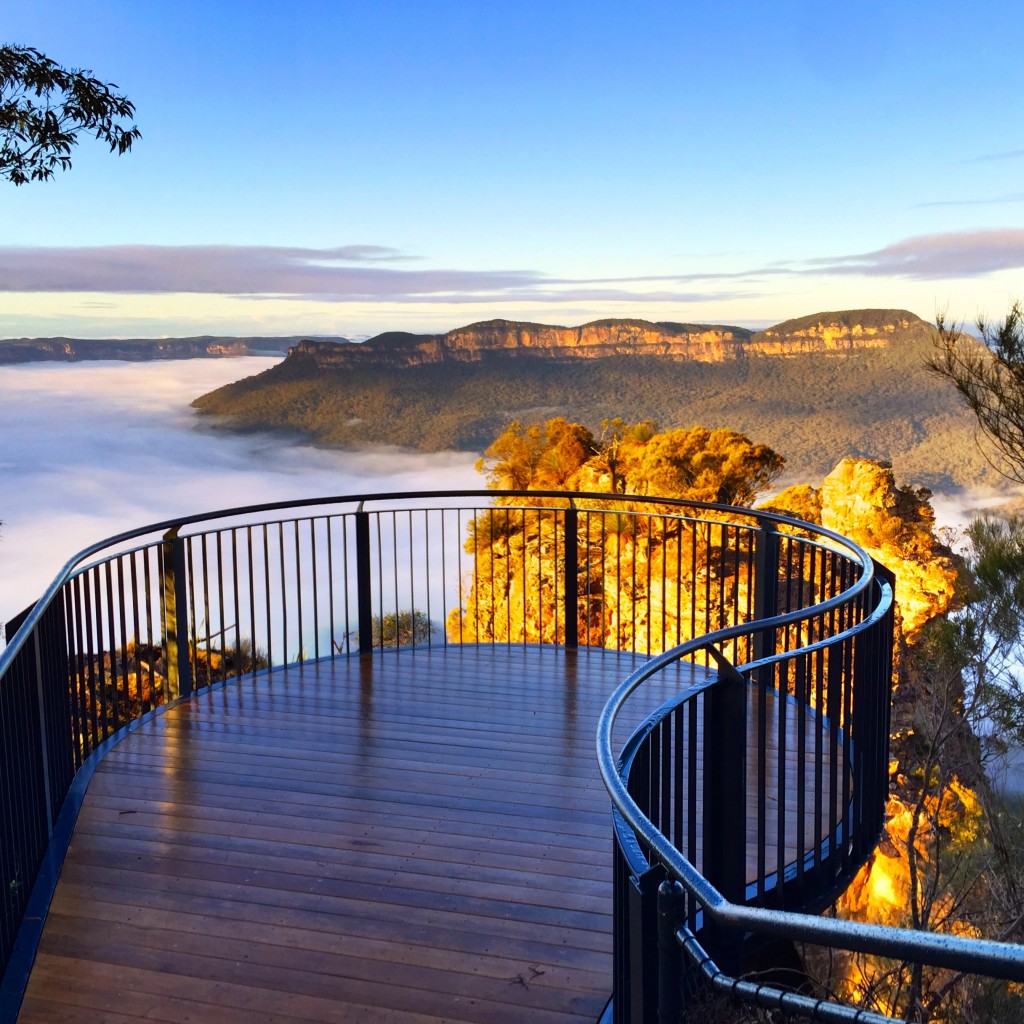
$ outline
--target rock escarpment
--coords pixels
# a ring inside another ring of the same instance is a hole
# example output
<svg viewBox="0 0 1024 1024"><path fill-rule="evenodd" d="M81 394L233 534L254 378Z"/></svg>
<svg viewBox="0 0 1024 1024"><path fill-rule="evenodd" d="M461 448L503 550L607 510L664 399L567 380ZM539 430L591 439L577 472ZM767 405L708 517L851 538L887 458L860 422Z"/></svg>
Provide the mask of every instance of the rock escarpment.
<svg viewBox="0 0 1024 1024"><path fill-rule="evenodd" d="M755 334L731 328L670 329L665 325L616 320L582 328L554 328L503 321L461 328L446 335L387 334L361 344L300 343L279 365L196 398L193 406L230 428L299 431L317 443L349 447L383 443L428 451L482 451L509 423L561 416L599 432L602 419L649 420L664 427L689 428L695 424L739 430L785 453L792 477L817 482L850 453L867 453L892 462L899 476L938 489L1000 485L997 476L976 444L974 417L961 405L953 387L926 371L926 360L933 352L934 327L901 311L860 311L808 317Z"/></svg>
<svg viewBox="0 0 1024 1024"><path fill-rule="evenodd" d="M200 336L181 338L146 339L75 339L62 337L0 340L0 365L40 362L74 362L94 360L144 361L174 359L213 358L235 356L285 354L298 339L290 337L277 338Z"/></svg>
<svg viewBox="0 0 1024 1024"><path fill-rule="evenodd" d="M896 575L896 595L903 635L913 641L928 622L951 609L956 593L959 572L951 551L934 536L934 514L930 504L928 490L897 486L889 464L856 457L842 460L824 480L821 488L795 487L781 493L770 502L772 509L819 524L852 540Z"/></svg>
<svg viewBox="0 0 1024 1024"><path fill-rule="evenodd" d="M986 773L982 746L972 727L971 699L944 615L955 610L963 592L960 560L936 537L928 491L896 487L887 465L849 458L839 464L820 489L794 488L776 497L772 505L803 514L850 537L894 572L902 627L897 636L886 820L880 843L835 906L841 918L969 936L1015 938L1020 932L1012 892L1018 868L1002 831L1011 819L994 799ZM1015 1019L1021 1008L1020 993L949 970L928 969L918 972L872 956L804 950L810 976L841 997L903 1019L911 1008L920 1020L971 1019L975 1007L994 997L1015 1009L998 1019Z"/></svg>
<svg viewBox="0 0 1024 1024"><path fill-rule="evenodd" d="M698 538L697 531L656 529L643 517L623 516L620 531L612 533L604 522L594 525L595 534L584 540L590 576L581 590L579 636L594 646L629 647L658 651L701 633L696 624L709 622L714 608L746 607L751 577L747 556L718 556L718 546L731 544L727 531L714 527ZM768 504L771 509L819 524L853 540L896 575L896 594L903 639L914 641L927 622L951 609L957 593L958 569L951 551L936 538L928 491L897 486L890 465L865 459L845 459L826 478L821 488L795 487L781 493ZM466 547L476 558L476 573L487 585L470 588L465 604L448 619L449 637L502 641L557 642L564 640L564 624L546 612L552 605L564 567L564 543L554 516L523 517L521 529L502 526L501 512L497 521L478 525ZM678 572L698 565L703 585L680 593ZM732 623L715 621L714 629Z"/></svg>
<svg viewBox="0 0 1024 1024"><path fill-rule="evenodd" d="M907 330L932 331L930 326L910 312L896 310L863 310L840 313L825 313L786 322L757 333L737 326L684 324L621 319L600 320L572 328L498 319L473 324L438 335L421 335L399 332L384 333L359 344L301 342L288 354L291 361L328 369L362 366L408 367L451 362L477 362L489 359L516 357L559 359L595 359L622 356L648 356L672 360L718 363L758 356L784 356L815 352L832 353L883 346Z"/></svg>
<svg viewBox="0 0 1024 1024"><path fill-rule="evenodd" d="M592 359L628 355L644 355L680 360L721 361L740 357L752 333L739 327L685 325L628 320L603 320L572 328L498 319L464 326L440 335L419 335L395 332L380 335L358 345L303 342L290 352L289 359L310 360L323 369L368 365L398 367L426 365L448 362L476 362L494 358L525 357L557 359L578 358Z"/></svg>
<svg viewBox="0 0 1024 1024"><path fill-rule="evenodd" d="M764 355L793 355L804 352L841 352L864 348L879 348L887 345L898 336L910 332L918 336L931 336L932 326L906 310L857 310L851 311L821 313L788 321L754 334L748 347L749 352Z"/></svg>

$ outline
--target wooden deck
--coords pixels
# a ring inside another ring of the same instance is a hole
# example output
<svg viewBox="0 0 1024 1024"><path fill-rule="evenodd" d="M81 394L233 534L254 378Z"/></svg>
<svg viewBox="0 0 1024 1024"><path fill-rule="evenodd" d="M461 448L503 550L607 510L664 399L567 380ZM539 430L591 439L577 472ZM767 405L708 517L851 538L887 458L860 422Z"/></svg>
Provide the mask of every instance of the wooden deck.
<svg viewBox="0 0 1024 1024"><path fill-rule="evenodd" d="M92 780L51 907L19 1022L291 1022L593 1024L611 992L611 839L609 802L597 774L594 742L597 715L611 690L637 662L632 655L535 648L448 647L348 658L227 685L155 717L111 749ZM658 684L668 691L690 682L682 670Z"/></svg>

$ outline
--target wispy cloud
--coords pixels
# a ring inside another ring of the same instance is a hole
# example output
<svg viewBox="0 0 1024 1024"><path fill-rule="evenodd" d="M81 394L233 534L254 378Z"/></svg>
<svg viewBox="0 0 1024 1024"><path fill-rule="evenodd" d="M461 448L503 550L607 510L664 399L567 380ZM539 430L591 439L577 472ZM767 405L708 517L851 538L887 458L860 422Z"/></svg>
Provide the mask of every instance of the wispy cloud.
<svg viewBox="0 0 1024 1024"><path fill-rule="evenodd" d="M1015 193L1001 196L987 198L965 199L939 200L921 202L913 205L920 208L929 207L945 207L1007 204L1024 202L1024 193Z"/></svg>
<svg viewBox="0 0 1024 1024"><path fill-rule="evenodd" d="M576 302L628 302L651 303L721 301L733 299L758 297L761 292L729 290L638 290L577 287L578 288L513 289L490 292L437 293L397 295L390 296L388 301L396 305L417 304L444 302L451 306L522 303L569 304ZM353 297L346 295L311 295L291 296L295 299L322 302L348 302ZM274 300L277 296L250 296L244 297L251 300Z"/></svg>
<svg viewBox="0 0 1024 1024"><path fill-rule="evenodd" d="M252 300L296 299L302 302L477 305L525 303L564 304L601 302L650 304L718 302L761 297L766 290L758 284L775 277L815 275L861 275L929 280L979 276L993 271L1024 267L1024 228L924 235L908 238L871 252L822 257L717 272L580 277L555 276L535 269L469 269L395 266L413 257L383 246L353 245L322 249L261 246L154 246L42 247L0 246L0 293L89 293L93 295L207 295Z"/></svg>
<svg viewBox="0 0 1024 1024"><path fill-rule="evenodd" d="M320 249L253 246L177 246L127 245L90 247L40 247L0 246L0 291L53 292L258 294L344 294L351 298L387 296L401 293L507 287L535 281L538 275L527 272L492 272L401 269L382 265L412 258L382 246L357 245Z"/></svg>
<svg viewBox="0 0 1024 1024"><path fill-rule="evenodd" d="M741 293L656 287L733 278L731 274L693 274L608 277L579 279L556 277L531 269L474 270L409 268L381 265L410 258L390 248L364 245L325 249L243 246L142 246L64 247L0 246L0 292L81 292L131 294L201 293L251 298L278 298L283 296L324 301L448 302L453 303L533 301L568 302L580 300L683 301L734 297Z"/></svg>
<svg viewBox="0 0 1024 1024"><path fill-rule="evenodd" d="M972 162L982 162L997 161L1017 159L1024 159L1024 149L1011 149L1013 150L1000 151L986 154L982 154L974 158Z"/></svg>
<svg viewBox="0 0 1024 1024"><path fill-rule="evenodd" d="M813 259L805 262L805 272L902 277L924 280L974 277L997 271L1024 267L1024 229L998 229L934 234L911 237L874 251L851 255Z"/></svg>

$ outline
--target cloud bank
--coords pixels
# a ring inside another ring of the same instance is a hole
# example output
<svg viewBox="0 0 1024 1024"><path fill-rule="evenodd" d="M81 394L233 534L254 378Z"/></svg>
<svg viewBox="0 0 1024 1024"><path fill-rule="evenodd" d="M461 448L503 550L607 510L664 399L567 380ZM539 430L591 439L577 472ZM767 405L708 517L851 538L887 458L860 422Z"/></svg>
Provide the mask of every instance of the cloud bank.
<svg viewBox="0 0 1024 1024"><path fill-rule="evenodd" d="M991 229L915 236L871 252L844 256L822 258L805 261L810 273L903 277L924 280L975 277L994 272L1024 267L1024 229Z"/></svg>
<svg viewBox="0 0 1024 1024"><path fill-rule="evenodd" d="M0 246L0 292L34 292L132 294L209 294L253 298L289 297L321 301L451 302L460 303L532 301L692 301L738 297L746 293L650 287L655 284L682 285L736 276L727 274L646 275L611 278L560 278L530 269L493 270L421 269L383 265L414 259L387 247L360 245L323 249L258 246L177 246L127 245L119 246L71 247Z"/></svg>
<svg viewBox="0 0 1024 1024"><path fill-rule="evenodd" d="M652 304L720 302L761 297L767 280L789 276L848 277L853 275L923 280L975 278L993 272L1024 267L1024 229L1005 228L913 236L869 252L810 258L720 272L691 272L591 277L559 277L534 269L463 269L397 265L418 259L385 246L352 245L329 248L188 245L184 246L128 245L84 247L0 246L0 292L111 295L207 295L252 300L291 299L332 303L469 304L637 302Z"/></svg>

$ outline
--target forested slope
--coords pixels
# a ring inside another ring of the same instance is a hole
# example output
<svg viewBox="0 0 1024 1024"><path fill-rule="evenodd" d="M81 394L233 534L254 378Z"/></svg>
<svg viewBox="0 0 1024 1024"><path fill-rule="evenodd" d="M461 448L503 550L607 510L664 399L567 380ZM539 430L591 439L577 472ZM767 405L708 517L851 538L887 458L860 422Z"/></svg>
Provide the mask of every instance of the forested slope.
<svg viewBox="0 0 1024 1024"><path fill-rule="evenodd" d="M843 457L860 456L892 461L898 478L934 488L971 487L999 481L974 443L974 423L948 384L928 373L924 365L932 347L932 329L919 319L899 322L880 339L881 325L893 311L858 311L846 314L819 314L748 336L763 352L711 362L636 355L578 358L505 357L414 365L329 365L308 345L265 373L197 398L196 407L235 427L299 430L319 443L348 446L382 443L429 451L449 449L481 451L513 420L532 422L560 415L599 431L602 419L652 420L662 428L700 426L733 428L787 455L786 478L820 479ZM820 329L822 317L846 323L846 342ZM859 321L873 321L869 344L858 343ZM763 354L769 344L778 354Z"/></svg>

